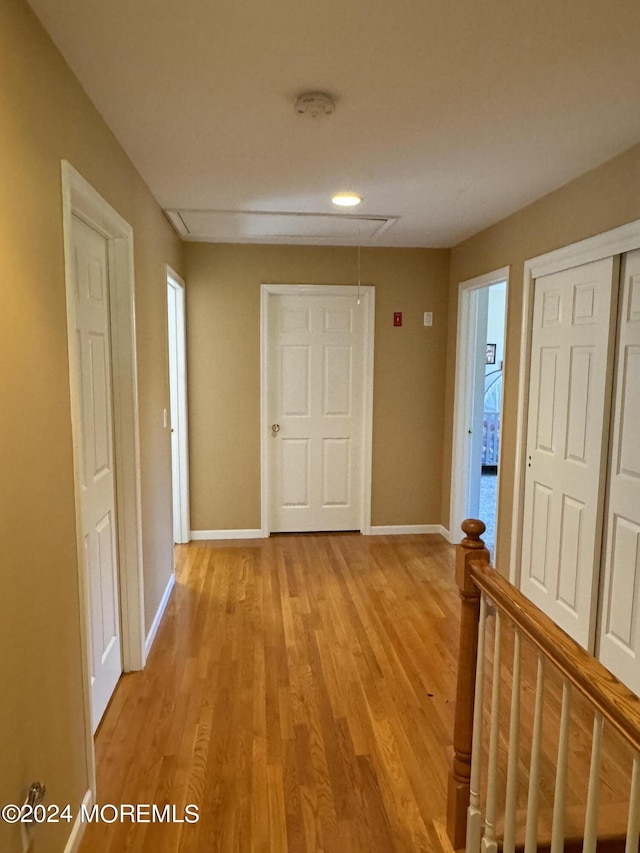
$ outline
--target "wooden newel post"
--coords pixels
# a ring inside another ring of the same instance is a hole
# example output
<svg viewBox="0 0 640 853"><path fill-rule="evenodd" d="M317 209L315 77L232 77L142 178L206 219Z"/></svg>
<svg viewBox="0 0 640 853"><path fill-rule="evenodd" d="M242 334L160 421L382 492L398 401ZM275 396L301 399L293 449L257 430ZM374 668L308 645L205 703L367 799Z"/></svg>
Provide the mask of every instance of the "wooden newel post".
<svg viewBox="0 0 640 853"><path fill-rule="evenodd" d="M480 602L480 592L470 578L469 563L478 560L489 562L489 554L481 537L486 528L482 521L468 518L461 526L465 536L458 547L456 562L456 577L461 599L461 620L453 746L454 752L452 767L449 776L447 811L447 831L453 847L457 850L464 849L466 844L467 809L469 804L473 717L478 639L478 629Z"/></svg>

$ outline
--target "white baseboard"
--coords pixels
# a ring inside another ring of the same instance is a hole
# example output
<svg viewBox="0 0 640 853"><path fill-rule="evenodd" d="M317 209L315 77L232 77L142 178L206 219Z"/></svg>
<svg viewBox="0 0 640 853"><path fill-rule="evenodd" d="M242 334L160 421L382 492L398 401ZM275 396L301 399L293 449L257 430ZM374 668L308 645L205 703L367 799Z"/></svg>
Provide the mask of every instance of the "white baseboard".
<svg viewBox="0 0 640 853"><path fill-rule="evenodd" d="M427 525L404 525L372 526L370 529L370 535L404 535L427 534L439 534L445 537L449 541L448 536L448 532L441 524L429 524Z"/></svg>
<svg viewBox="0 0 640 853"><path fill-rule="evenodd" d="M427 534L438 534L443 536L447 541L451 542L449 531L441 524L428 524L426 525L403 525L371 526L367 531L363 530L363 535L404 535ZM261 529L221 529L217 530L192 530L190 534L191 540L196 541L268 538L268 534Z"/></svg>
<svg viewBox="0 0 640 853"><path fill-rule="evenodd" d="M78 849L86 827L86 822L81 820L81 809L79 809L77 814L67 843L64 849L64 853L75 853ZM86 809L90 810L93 805L94 798L92 790L87 790L82 801L82 805Z"/></svg>
<svg viewBox="0 0 640 853"><path fill-rule="evenodd" d="M145 661L147 659L153 643L159 626L163 616L172 590L175 583L175 573L172 571L168 582L158 607L151 626L145 641Z"/></svg>
<svg viewBox="0 0 640 853"><path fill-rule="evenodd" d="M263 529L220 529L218 530L192 530L190 535L192 540L198 541L211 540L244 539L249 539L268 538L268 534Z"/></svg>
<svg viewBox="0 0 640 853"><path fill-rule="evenodd" d="M457 542L452 539L450 531L442 525L440 525L440 532L443 537L451 544L457 544Z"/></svg>

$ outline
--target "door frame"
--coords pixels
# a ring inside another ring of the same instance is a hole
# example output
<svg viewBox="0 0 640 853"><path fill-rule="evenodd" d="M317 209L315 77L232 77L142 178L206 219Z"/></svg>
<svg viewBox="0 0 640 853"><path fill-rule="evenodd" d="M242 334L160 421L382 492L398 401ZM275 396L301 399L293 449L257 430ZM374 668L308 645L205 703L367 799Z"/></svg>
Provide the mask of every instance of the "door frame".
<svg viewBox="0 0 640 853"><path fill-rule="evenodd" d="M471 460L471 450L468 438L468 404L472 394L474 381L472 377L473 359L472 354L477 350L477 325L472 303L473 292L502 282L506 282L505 301L505 344L509 298L509 279L510 267L506 266L483 275L458 283L458 306L453 428L450 512L450 541L457 541L461 524L466 518L469 487L469 468ZM502 473L503 439L500 442L496 496L498 502ZM503 372L503 392L501 406L501 424L504 407L504 376ZM498 541L498 514L496 513L495 543Z"/></svg>
<svg viewBox="0 0 640 853"><path fill-rule="evenodd" d="M375 321L375 287L371 285L340 285L262 284L260 291L260 381L261 469L261 536L268 537L270 533L269 506L268 419L268 342L269 314L272 295L338 295L360 297L360 308L364 311L363 412L361 452L361 489L360 530L363 535L371 535L371 499L373 410L374 325Z"/></svg>
<svg viewBox="0 0 640 853"><path fill-rule="evenodd" d="M622 254L640 248L640 219L635 221L527 260L524 264L522 321L521 330L517 420L515 443L513 515L512 514L509 581L520 589L522 536L526 467L525 463L528 416L528 394L529 390L535 280L540 277L613 256Z"/></svg>
<svg viewBox="0 0 640 853"><path fill-rule="evenodd" d="M178 386L175 390L177 402L177 423L170 422L171 429L177 430L178 456L177 464L178 472L178 483L172 482L172 490L178 490L180 511L178 519L174 519L174 536L177 531L177 543L188 543L190 539L189 469L188 433L187 380L186 339L185 282L170 266L166 265L167 288L171 288L176 293L177 323L176 356L177 362ZM171 333L167 322L169 348L171 345ZM171 384L171 374L169 370L169 381ZM172 474L174 467L174 463L172 458Z"/></svg>
<svg viewBox="0 0 640 853"><path fill-rule="evenodd" d="M113 378L114 471L116 488L117 540L122 659L124 671L141 670L145 662L145 639L143 583L139 424L137 378L134 283L133 229L67 161L61 162L64 250L71 415L72 427L81 639L83 647L82 664L88 784L94 794L96 785L94 745L91 722L91 702L89 648L89 608L88 585L85 573L81 527L81 412L79 386L79 368L75 336L75 303L73 267L72 216L77 216L108 240L109 290Z"/></svg>

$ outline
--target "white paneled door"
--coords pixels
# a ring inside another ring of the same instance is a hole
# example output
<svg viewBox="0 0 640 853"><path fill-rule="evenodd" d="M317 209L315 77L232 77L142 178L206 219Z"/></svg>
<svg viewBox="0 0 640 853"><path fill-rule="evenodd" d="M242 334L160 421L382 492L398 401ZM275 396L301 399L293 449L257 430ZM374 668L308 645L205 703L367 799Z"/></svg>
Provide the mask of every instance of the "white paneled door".
<svg viewBox="0 0 640 853"><path fill-rule="evenodd" d="M351 295L338 295L293 293L270 295L268 339L268 413L269 527L272 532L355 530L361 527L364 352L364 307Z"/></svg>
<svg viewBox="0 0 640 853"><path fill-rule="evenodd" d="M536 279L535 287L531 358L523 528L521 588L525 594L584 647L593 647L597 609L591 603L596 600L599 574L604 491L606 480L606 447L609 427L612 323L615 316L611 306L617 289L618 259L608 258Z"/></svg>
<svg viewBox="0 0 640 853"><path fill-rule="evenodd" d="M181 524L182 511L181 504L181 483L179 435L177 427L179 419L178 395L180 384L177 345L178 319L177 290L168 282L167 291L168 349L170 404L171 444L172 478L173 542L179 543L183 542Z"/></svg>
<svg viewBox="0 0 640 853"><path fill-rule="evenodd" d="M633 251L623 259L623 267L619 329L617 348L614 414L606 527L606 540L603 591L600 624L599 659L619 678L635 692L640 694L640 251Z"/></svg>
<svg viewBox="0 0 640 853"><path fill-rule="evenodd" d="M185 543L189 541L190 535L189 505L187 413L186 386L186 340L185 317L185 296L183 283L173 272L167 275L167 306L171 441L173 529L175 543Z"/></svg>
<svg viewBox="0 0 640 853"><path fill-rule="evenodd" d="M121 652L114 472L110 324L107 240L74 215L73 220L73 271L75 279L75 314L77 358L79 373L81 436L80 461L82 540L84 544L85 576L87 580L89 604L90 667L93 729L97 727L122 671Z"/></svg>

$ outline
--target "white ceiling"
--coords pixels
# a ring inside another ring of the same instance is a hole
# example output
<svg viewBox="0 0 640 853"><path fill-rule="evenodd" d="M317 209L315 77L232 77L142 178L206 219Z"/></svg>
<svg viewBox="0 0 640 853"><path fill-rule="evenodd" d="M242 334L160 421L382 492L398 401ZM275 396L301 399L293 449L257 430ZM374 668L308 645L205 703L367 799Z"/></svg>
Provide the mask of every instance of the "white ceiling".
<svg viewBox="0 0 640 853"><path fill-rule="evenodd" d="M636 0L181 0L29 0L33 8L164 209L184 211L214 229L196 238L221 241L327 243L351 245L451 246L640 141L640 3ZM261 227L247 226L240 212L336 214L329 197L337 190L352 190L365 198L356 215L399 219L387 227L354 233L353 221L333 230L322 217L320 234L298 216L303 231L284 234L266 229L267 219L252 217ZM297 116L293 107L295 96L306 90L327 91L337 99L334 116L316 120Z"/></svg>

